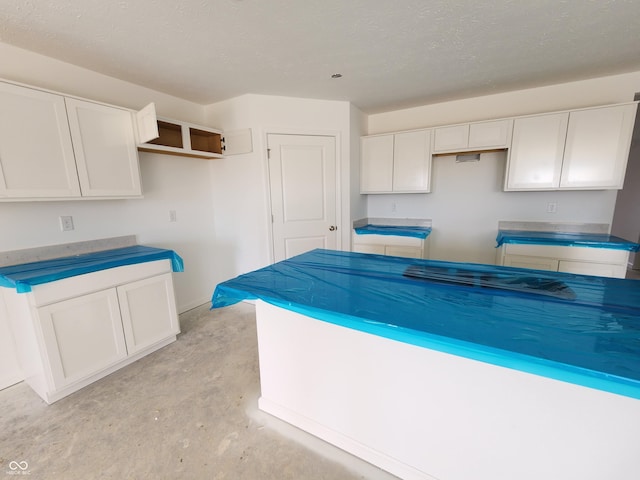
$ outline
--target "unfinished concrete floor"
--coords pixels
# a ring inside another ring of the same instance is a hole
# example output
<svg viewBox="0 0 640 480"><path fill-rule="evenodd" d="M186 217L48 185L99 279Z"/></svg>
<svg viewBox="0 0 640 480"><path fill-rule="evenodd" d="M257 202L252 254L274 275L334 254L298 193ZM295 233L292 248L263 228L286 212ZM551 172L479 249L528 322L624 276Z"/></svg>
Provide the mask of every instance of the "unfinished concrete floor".
<svg viewBox="0 0 640 480"><path fill-rule="evenodd" d="M388 480L394 477L332 446L258 410L259 380L254 307L248 303L209 312L207 304L180 316L182 333L174 343L51 405L47 405L24 383L0 391L0 477L12 478L12 474L29 474L30 479L186 479L190 480L209 479L296 479L313 480L364 479ZM13 462L29 468L23 472Z"/></svg>

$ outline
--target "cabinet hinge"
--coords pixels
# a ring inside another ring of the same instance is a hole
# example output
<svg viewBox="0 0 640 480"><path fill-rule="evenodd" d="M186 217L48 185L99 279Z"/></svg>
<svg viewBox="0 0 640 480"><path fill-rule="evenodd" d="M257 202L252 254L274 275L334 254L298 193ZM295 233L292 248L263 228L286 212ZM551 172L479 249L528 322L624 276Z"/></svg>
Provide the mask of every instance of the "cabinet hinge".
<svg viewBox="0 0 640 480"><path fill-rule="evenodd" d="M270 159L270 155L271 149L269 148L267 148L267 158Z"/></svg>

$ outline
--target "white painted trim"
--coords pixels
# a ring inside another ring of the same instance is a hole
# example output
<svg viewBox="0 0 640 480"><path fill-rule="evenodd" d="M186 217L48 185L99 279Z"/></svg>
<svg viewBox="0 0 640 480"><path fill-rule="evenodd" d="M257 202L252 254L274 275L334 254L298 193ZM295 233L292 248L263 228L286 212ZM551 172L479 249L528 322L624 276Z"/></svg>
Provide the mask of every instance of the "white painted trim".
<svg viewBox="0 0 640 480"><path fill-rule="evenodd" d="M273 402L261 396L257 401L259 409L303 430L349 453L405 480L439 480L387 455L336 431Z"/></svg>

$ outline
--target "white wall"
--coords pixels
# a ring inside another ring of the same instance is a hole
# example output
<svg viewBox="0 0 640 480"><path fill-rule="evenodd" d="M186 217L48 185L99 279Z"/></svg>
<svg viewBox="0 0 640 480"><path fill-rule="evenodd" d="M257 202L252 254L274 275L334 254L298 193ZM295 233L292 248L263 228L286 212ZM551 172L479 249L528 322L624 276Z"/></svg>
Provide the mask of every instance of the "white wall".
<svg viewBox="0 0 640 480"><path fill-rule="evenodd" d="M434 157L432 184L432 193L420 195L368 195L368 217L417 218L429 218L433 220L431 258L447 260L492 263L495 258L494 249L498 220L524 221L612 223L617 191L547 192L502 192L505 159L503 154L484 154L478 164L455 164L455 157ZM389 132L551 111L631 101L640 84L640 71L627 74L455 101L372 115L368 116L368 134ZM557 214L547 213L547 203L557 203Z"/></svg>
<svg viewBox="0 0 640 480"><path fill-rule="evenodd" d="M302 134L329 134L337 136L337 157L341 186L341 208L338 221L341 243L349 249L350 202L351 144L351 105L347 102L315 100L253 94L206 106L207 123L218 125L225 130L251 128L253 136L253 153L229 157L211 163L215 216L217 267L217 279L223 280L271 263L270 224L266 147L266 137L268 133Z"/></svg>
<svg viewBox="0 0 640 480"><path fill-rule="evenodd" d="M360 186L360 137L365 134L367 126L367 116L352 104L350 117L351 121L350 128L351 132L350 173L351 220L356 220L367 217L367 196L359 194ZM343 250L350 250L351 247L343 244Z"/></svg>
<svg viewBox="0 0 640 480"><path fill-rule="evenodd" d="M185 260L185 272L174 275L178 309L183 311L209 301L215 285L213 278L214 233L209 161L140 152L140 160L144 198L132 200L37 202L0 202L0 251L136 234L140 243L176 250ZM138 108L151 101L156 102L159 115L200 123L204 120L204 107L143 87L122 81L4 44L0 44L0 77L91 99L131 108ZM59 215L73 215L75 230L61 233L58 222ZM178 222L169 224L168 210L176 210Z"/></svg>
<svg viewBox="0 0 640 480"><path fill-rule="evenodd" d="M368 134L373 134L442 125L538 113L616 103L620 103L633 101L635 92L640 88L640 71L627 74L603 77L587 80L516 91L435 104L371 115L368 118Z"/></svg>

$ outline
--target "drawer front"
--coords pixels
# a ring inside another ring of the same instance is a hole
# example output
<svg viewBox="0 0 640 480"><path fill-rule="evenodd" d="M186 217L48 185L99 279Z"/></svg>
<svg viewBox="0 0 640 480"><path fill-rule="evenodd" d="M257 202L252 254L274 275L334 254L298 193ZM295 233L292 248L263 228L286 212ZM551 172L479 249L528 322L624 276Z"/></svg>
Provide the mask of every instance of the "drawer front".
<svg viewBox="0 0 640 480"><path fill-rule="evenodd" d="M360 244L377 245L392 245L414 247L422 248L423 240L419 238L395 235L383 235L371 234L359 235L354 233L353 240L354 245Z"/></svg>
<svg viewBox="0 0 640 480"><path fill-rule="evenodd" d="M170 260L160 260L156 261L140 263L107 269L63 279L40 285L34 286L30 294L30 301L32 305L37 307L98 291L168 272L172 271Z"/></svg>
<svg viewBox="0 0 640 480"><path fill-rule="evenodd" d="M515 255L505 255L503 265L512 267L532 269L540 270L557 271L558 269L558 260L551 258L535 256Z"/></svg>
<svg viewBox="0 0 640 480"><path fill-rule="evenodd" d="M560 261L558 271L563 272L585 275L591 275L618 278L625 278L626 274L626 267L622 265L617 265L587 262L565 261Z"/></svg>
<svg viewBox="0 0 640 480"><path fill-rule="evenodd" d="M389 245L385 247L385 255L401 257L414 258L423 258L423 250L418 247L409 247L403 246Z"/></svg>
<svg viewBox="0 0 640 480"><path fill-rule="evenodd" d="M560 260L583 261L601 263L605 263L626 265L628 258L629 252L625 250L619 250L603 248L544 245L506 244L505 254L510 255L541 256L544 257L556 258Z"/></svg>

